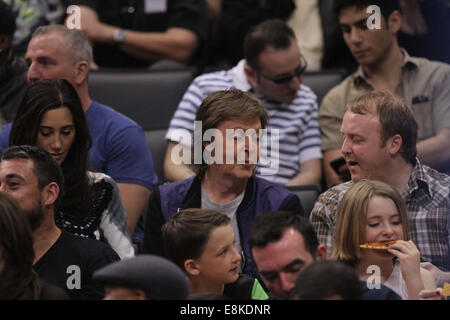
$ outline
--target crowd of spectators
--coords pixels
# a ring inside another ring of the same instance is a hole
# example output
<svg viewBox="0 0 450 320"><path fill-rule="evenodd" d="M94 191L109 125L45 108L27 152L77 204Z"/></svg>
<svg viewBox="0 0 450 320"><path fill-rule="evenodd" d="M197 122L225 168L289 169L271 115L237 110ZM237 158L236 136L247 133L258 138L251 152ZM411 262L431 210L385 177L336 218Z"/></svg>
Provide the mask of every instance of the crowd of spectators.
<svg viewBox="0 0 450 320"><path fill-rule="evenodd" d="M245 299L354 300L445 299L442 289L450 280L450 43L450 3L446 0L98 0L0 1L0 299L131 299ZM176 70L193 69L193 80L182 97L167 128L163 175L158 177L142 126L135 120L94 99L89 91L89 74L116 71L150 72L161 63L170 63ZM303 80L306 75L336 72L343 80L328 91L322 100ZM294 188L314 185L322 190L311 212L305 210ZM375 286L371 286L373 266L378 270Z"/></svg>

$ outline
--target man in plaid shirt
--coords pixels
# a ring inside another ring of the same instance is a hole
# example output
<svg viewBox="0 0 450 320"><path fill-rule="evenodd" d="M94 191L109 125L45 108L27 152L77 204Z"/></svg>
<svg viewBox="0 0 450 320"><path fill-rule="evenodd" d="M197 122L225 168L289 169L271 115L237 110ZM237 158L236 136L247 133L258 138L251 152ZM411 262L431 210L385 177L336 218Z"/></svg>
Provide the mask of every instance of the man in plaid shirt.
<svg viewBox="0 0 450 320"><path fill-rule="evenodd" d="M341 130L344 140L341 151L349 168L352 177L352 181L337 185L323 193L318 199L311 214L310 219L318 235L320 243L327 245L327 252L331 252L334 243L336 215L339 203L346 191L356 182L362 179L380 180L389 184L397 190L405 201L407 207L410 226L411 238L417 246L421 254L422 260L430 262L442 270L450 272L450 177L420 163L416 156L417 124L409 107L398 97L383 91L372 91L355 98L349 102L342 123Z"/></svg>

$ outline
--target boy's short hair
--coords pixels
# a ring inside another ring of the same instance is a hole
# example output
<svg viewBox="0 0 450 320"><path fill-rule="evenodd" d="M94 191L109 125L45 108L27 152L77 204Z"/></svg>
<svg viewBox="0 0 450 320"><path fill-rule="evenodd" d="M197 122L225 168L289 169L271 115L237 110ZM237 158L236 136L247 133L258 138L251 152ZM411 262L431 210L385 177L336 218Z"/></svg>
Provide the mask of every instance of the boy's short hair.
<svg viewBox="0 0 450 320"><path fill-rule="evenodd" d="M178 212L162 226L162 235L165 251L167 258L173 261L184 270L184 262L189 259L196 259L200 257L204 250L205 246L209 239L211 232L218 227L230 224L230 217L213 210L201 209L186 209Z"/></svg>

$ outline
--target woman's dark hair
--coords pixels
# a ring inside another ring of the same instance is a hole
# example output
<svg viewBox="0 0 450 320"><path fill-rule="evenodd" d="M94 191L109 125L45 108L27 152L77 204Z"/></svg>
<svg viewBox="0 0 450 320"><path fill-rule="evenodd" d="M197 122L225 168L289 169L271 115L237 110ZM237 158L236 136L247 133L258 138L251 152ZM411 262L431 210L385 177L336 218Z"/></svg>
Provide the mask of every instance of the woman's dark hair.
<svg viewBox="0 0 450 320"><path fill-rule="evenodd" d="M32 267L35 255L33 246L32 233L28 220L25 215L21 212L14 200L4 193L0 193L0 300L21 299L37 299L40 292L40 288L38 278Z"/></svg>
<svg viewBox="0 0 450 320"><path fill-rule="evenodd" d="M90 202L89 182L87 174L88 166L88 152L92 144L91 136L88 129L84 112L78 94L68 81L61 79L46 79L38 82L28 88L13 122L9 139L9 145L36 145L39 128L43 117L46 111L67 107L71 112L75 128L75 138L68 154L64 161L61 165L64 176L65 186L61 209L82 205L88 205ZM81 207L79 212L84 212Z"/></svg>

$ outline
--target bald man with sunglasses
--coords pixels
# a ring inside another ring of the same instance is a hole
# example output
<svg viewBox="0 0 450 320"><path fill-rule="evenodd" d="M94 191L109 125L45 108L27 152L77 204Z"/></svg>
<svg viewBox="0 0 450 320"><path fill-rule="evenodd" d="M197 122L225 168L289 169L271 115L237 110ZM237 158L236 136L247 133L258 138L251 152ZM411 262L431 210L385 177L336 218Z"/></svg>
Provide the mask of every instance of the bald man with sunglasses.
<svg viewBox="0 0 450 320"><path fill-rule="evenodd" d="M256 173L273 182L288 186L293 185L320 184L321 178L321 162L322 156L320 148L321 143L318 122L318 108L315 94L306 86L302 84L302 76L308 64L300 51L293 31L285 22L275 19L266 21L254 27L248 32L244 41L244 58L233 69L200 75L196 78L185 93L171 121L166 137L168 144L164 165L165 178L170 181L183 180L195 174L186 164L176 164L173 159L173 155L181 148L173 149L177 146L182 146L184 150L190 149L192 138L181 138L180 130L193 137L195 113L203 100L209 93L234 87L243 91L252 92L265 107L268 114L268 151L267 158L262 154ZM279 135L277 140L274 128L278 130ZM279 150L276 150L275 140L279 145ZM278 160L277 167L272 165ZM271 170L265 170L270 166Z"/></svg>

